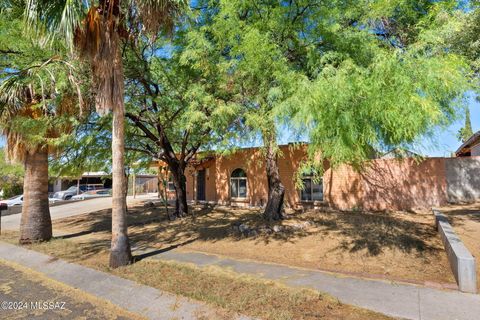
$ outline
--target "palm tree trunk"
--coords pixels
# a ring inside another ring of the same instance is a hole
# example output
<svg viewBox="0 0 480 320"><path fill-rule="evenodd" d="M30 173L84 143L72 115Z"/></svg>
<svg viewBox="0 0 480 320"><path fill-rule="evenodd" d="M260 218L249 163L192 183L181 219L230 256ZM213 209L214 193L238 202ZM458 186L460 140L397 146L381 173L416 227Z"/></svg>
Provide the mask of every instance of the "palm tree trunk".
<svg viewBox="0 0 480 320"><path fill-rule="evenodd" d="M112 145L112 233L110 259L110 267L114 268L130 264L132 260L131 250L127 230L126 212L127 208L126 201L126 189L124 165L124 160L125 144L124 140L125 130L125 111L123 99L124 90L123 81L117 81L118 89L120 96L116 101L116 105L113 106ZM119 80L123 78L123 69L121 57L118 53L114 63L115 72Z"/></svg>
<svg viewBox="0 0 480 320"><path fill-rule="evenodd" d="M32 152L27 152L25 160L24 194L20 230L20 243L24 244L41 241L47 241L51 239L52 235L52 227L49 209L48 192L48 148L39 148Z"/></svg>

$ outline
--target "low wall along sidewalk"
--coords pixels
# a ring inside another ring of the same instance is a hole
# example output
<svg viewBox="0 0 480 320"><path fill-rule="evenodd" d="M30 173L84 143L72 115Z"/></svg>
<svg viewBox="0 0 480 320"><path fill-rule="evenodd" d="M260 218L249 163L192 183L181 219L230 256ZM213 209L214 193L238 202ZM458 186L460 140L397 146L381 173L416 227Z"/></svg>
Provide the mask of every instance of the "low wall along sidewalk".
<svg viewBox="0 0 480 320"><path fill-rule="evenodd" d="M458 285L460 291L470 293L477 293L476 268L476 263L475 259L465 246L461 240L455 232L444 214L437 210L432 209L434 215L437 228L445 248L450 265Z"/></svg>

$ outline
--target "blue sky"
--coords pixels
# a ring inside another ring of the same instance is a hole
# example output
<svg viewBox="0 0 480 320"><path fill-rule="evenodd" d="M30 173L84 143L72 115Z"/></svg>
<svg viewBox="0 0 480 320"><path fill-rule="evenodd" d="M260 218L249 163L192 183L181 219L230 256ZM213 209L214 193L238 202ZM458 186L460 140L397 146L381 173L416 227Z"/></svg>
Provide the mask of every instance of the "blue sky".
<svg viewBox="0 0 480 320"><path fill-rule="evenodd" d="M456 151L461 144L456 137L459 130L464 124L464 119L463 117L452 124L447 128L442 130L438 129L435 131L434 140L433 142L426 139L419 141L420 146L415 150L424 155L434 157L434 156L441 157L446 156L446 157L450 156L452 152ZM480 103L475 98L472 93L468 98L468 106L470 110L470 114L473 132L480 130Z"/></svg>
<svg viewBox="0 0 480 320"><path fill-rule="evenodd" d="M457 139L457 134L459 130L463 125L465 119L460 119L445 129L436 129L432 142L430 139L420 139L416 147L411 150L423 155L433 157L447 157L459 147L461 143ZM480 103L476 101L472 94L468 99L468 104L471 114L472 128L474 132L480 130ZM287 131L280 135L280 143L286 143L294 141L291 133ZM4 145L5 141L3 137L0 136L0 147Z"/></svg>

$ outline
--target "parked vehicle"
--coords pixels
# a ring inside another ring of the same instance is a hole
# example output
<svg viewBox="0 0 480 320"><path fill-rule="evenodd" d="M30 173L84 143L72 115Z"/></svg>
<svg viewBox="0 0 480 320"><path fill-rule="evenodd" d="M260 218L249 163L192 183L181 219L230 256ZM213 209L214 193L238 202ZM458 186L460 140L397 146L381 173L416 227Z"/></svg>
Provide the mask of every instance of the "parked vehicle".
<svg viewBox="0 0 480 320"><path fill-rule="evenodd" d="M0 204L5 204L9 207L15 206L19 206L23 204L23 195L19 195L5 200L0 201Z"/></svg>
<svg viewBox="0 0 480 320"><path fill-rule="evenodd" d="M49 197L48 200L49 198L49 202L50 204L55 203L61 201L60 199L56 199L56 198Z"/></svg>
<svg viewBox="0 0 480 320"><path fill-rule="evenodd" d="M74 200L82 200L94 198L103 197L107 197L111 196L111 189L100 189L102 190L97 190L87 191L81 194L73 196L71 199Z"/></svg>
<svg viewBox="0 0 480 320"><path fill-rule="evenodd" d="M19 195L9 199L0 201L0 204L6 204L8 207L19 206L23 205L23 195ZM59 201L59 199L55 199L49 198L49 203L54 203L58 201Z"/></svg>
<svg viewBox="0 0 480 320"><path fill-rule="evenodd" d="M53 195L54 200L55 199L66 200L70 200L73 196L82 194L87 191L102 189L104 188L103 185L80 185L79 188L79 192L77 186L72 186L66 190L57 192Z"/></svg>

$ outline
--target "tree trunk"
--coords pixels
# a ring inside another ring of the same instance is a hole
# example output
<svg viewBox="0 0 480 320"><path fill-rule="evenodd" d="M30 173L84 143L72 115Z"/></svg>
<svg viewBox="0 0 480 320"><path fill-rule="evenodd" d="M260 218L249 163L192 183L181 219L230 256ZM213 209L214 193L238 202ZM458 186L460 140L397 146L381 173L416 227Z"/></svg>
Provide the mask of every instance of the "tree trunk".
<svg viewBox="0 0 480 320"><path fill-rule="evenodd" d="M124 165L124 155L125 149L124 136L125 130L124 126L125 118L125 112L123 98L124 89L122 80L117 84L122 95L116 99L116 104L113 106L112 145L112 233L110 259L110 267L114 268L130 264L132 260L131 250L127 231L126 210L126 189ZM123 79L123 71L121 57L117 55L114 65L118 77Z"/></svg>
<svg viewBox="0 0 480 320"><path fill-rule="evenodd" d="M264 218L269 221L278 220L283 219L283 212L282 214L285 188L281 182L279 173L276 141L276 134L271 134L264 137L264 142L266 149L265 159L266 161L266 170L269 190L268 195L268 201L264 213Z"/></svg>
<svg viewBox="0 0 480 320"><path fill-rule="evenodd" d="M48 191L48 148L39 148L33 152L27 152L25 159L24 193L20 229L20 243L24 244L41 241L49 241L52 237L52 226L49 208Z"/></svg>
<svg viewBox="0 0 480 320"><path fill-rule="evenodd" d="M170 163L169 166L171 172L176 194L176 203L174 216L181 218L187 216L188 212L188 208L186 190L186 178L184 172L184 168L177 163Z"/></svg>

